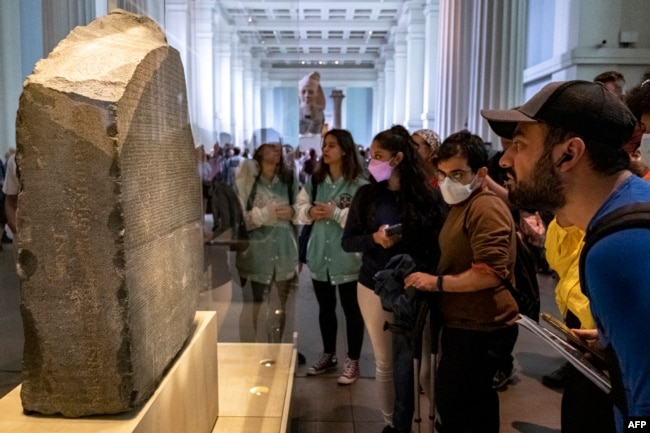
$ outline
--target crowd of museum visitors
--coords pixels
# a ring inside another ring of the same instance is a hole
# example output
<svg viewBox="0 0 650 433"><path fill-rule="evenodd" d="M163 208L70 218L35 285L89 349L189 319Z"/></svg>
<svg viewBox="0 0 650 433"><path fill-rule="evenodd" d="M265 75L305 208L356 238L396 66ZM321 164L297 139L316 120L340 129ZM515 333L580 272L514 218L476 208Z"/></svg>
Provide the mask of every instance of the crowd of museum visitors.
<svg viewBox="0 0 650 433"><path fill-rule="evenodd" d="M349 131L333 128L322 135L320 151L266 142L249 153L229 144L215 145L208 155L202 145L197 148L197 166L203 185L205 213L214 213L215 236L224 232L214 188L232 188L235 205L240 207L245 246L234 249L240 286L252 289L253 305L248 319L271 342L283 341L287 303L295 290L302 266L306 266L320 310L317 321L322 341L322 355L309 361L307 375L314 376L340 369L337 357L337 299L345 316L346 356L337 383L350 386L358 379L361 348L366 330L372 346L385 432L411 432L417 386L430 396L435 395L438 431L445 432L499 432L499 403L497 389L508 385L514 374L511 355L518 333L519 308L509 286L516 285L517 236L539 252L534 258L538 270L557 274L556 300L563 319L577 336L604 351L613 391L606 394L569 364L549 374L545 384L565 388L562 405L562 432L622 432L624 416L650 416L650 368L648 348L650 301L649 272L641 261L650 251L648 229L634 228L634 235L609 235L625 242L631 260L612 260L617 245L607 238L595 244L580 267L580 253L585 236L599 219L625 204L650 202L650 172L642 156L641 142L650 123L650 76L625 94L623 76L611 70L588 82L551 83L523 105L510 110L482 110L482 114L502 140L503 151L490 156L483 140L467 130L458 131L443 139L429 129L410 132L398 125L377 133L367 149L357 145ZM17 193L5 160L1 167L3 187L2 240L9 241L6 222L16 220L11 205ZM266 300L273 295L281 301L274 317L258 317ZM623 290L603 274L607 270L631 286Z"/></svg>
<svg viewBox="0 0 650 433"><path fill-rule="evenodd" d="M355 145L350 132L336 128L323 134L320 158L314 148L305 152L270 142L258 148L253 159L238 159L234 180L249 237L258 247L236 252L242 287L250 280L256 304L264 301L275 289L283 303L290 296L302 265L307 266L319 308L318 324L323 346L321 357L311 361L306 375L316 375L337 370L337 294L345 316L347 357L337 382L349 386L359 377L359 357L365 328L372 344L385 432L410 432L414 411L414 387L420 387L430 398L435 394L438 431L448 432L498 432L499 406L497 390L510 384L514 374L512 352L518 333L518 305L508 287L516 284L517 236L530 248L536 272L552 272L557 279L556 300L564 322L591 345L599 345L614 363L600 366L611 374L613 391L606 394L569 363L543 377L544 385L564 389L562 404L562 432L622 431L623 416L649 416L650 393L639 353L631 353L630 345L648 338L647 326L632 326L650 311L644 276L626 266L616 272L630 272L640 280L639 289L625 294L625 308L637 307L630 315L607 304L593 305L613 289L588 261L583 267L590 290L581 284L579 260L587 228L622 203L648 201L648 168L642 156L641 142L650 123L650 80L646 78L626 94L624 77L614 70L596 76L593 82L574 82L564 88L550 85L521 107L510 110L484 110L483 115L501 138L502 150L490 155L484 142L469 131L460 131L442 140L432 129L409 132L399 125L377 133L368 149ZM587 213L584 194L573 193L574 184L582 181L604 192ZM228 153L214 147L210 176L228 169ZM268 326L268 341L277 341L283 330L277 322ZM642 369L642 378L632 377L632 364ZM529 152L534 145L540 146L536 163ZM581 219L568 212L577 208L587 215ZM602 115L600 105L620 114ZM544 125L540 136L530 126ZM643 258L646 247L633 255ZM435 368L437 381L429 380ZM426 322L417 316L424 311Z"/></svg>

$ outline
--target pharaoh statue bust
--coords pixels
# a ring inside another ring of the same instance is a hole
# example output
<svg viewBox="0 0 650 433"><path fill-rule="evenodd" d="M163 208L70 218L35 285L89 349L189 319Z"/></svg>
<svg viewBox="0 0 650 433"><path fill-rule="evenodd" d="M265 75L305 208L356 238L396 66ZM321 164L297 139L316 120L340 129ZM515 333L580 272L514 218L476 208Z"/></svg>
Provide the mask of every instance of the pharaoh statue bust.
<svg viewBox="0 0 650 433"><path fill-rule="evenodd" d="M302 78L299 82L299 131L300 135L318 134L320 135L324 121L325 98L324 93L320 84L320 74L317 72L312 72Z"/></svg>

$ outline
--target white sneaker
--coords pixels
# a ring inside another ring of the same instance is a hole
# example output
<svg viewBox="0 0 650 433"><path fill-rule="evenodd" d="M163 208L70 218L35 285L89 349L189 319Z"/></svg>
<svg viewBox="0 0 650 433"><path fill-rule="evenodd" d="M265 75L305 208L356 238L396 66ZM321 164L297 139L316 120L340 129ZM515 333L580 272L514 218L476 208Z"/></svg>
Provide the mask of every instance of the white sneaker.
<svg viewBox="0 0 650 433"><path fill-rule="evenodd" d="M355 382L358 378L360 374L359 369L359 360L354 360L347 358L345 365L344 370L341 376L337 380L338 384L343 385L349 385Z"/></svg>

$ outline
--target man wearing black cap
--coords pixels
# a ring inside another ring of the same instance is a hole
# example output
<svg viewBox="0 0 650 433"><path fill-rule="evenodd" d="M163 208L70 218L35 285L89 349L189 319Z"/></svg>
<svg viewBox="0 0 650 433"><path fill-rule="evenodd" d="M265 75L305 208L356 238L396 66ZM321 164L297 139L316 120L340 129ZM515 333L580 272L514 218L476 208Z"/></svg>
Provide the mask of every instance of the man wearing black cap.
<svg viewBox="0 0 650 433"><path fill-rule="evenodd" d="M551 82L517 110L481 110L482 115L498 135L515 141L499 162L508 171L509 199L520 206L548 210L586 231L613 211L631 203L650 203L650 185L629 171L629 158L622 147L633 131L637 120L623 104L600 84L583 81ZM609 373L620 372L620 380L612 376L612 394L616 408L617 431L624 432L623 416L650 416L650 277L650 267L646 264L650 253L650 229L634 228L616 232L601 239L587 253L583 268L581 284L587 290L598 331L573 330L584 339L597 337L610 356Z"/></svg>

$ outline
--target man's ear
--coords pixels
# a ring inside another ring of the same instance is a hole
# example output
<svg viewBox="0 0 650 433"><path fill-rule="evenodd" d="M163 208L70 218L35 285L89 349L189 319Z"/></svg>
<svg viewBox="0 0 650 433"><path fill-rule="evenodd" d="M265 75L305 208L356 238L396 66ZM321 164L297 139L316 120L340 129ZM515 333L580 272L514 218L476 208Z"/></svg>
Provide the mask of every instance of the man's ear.
<svg viewBox="0 0 650 433"><path fill-rule="evenodd" d="M477 176L479 179L483 179L488 175L488 171L487 167L481 167L477 172Z"/></svg>
<svg viewBox="0 0 650 433"><path fill-rule="evenodd" d="M562 163L556 167L568 169L572 167L583 157L586 152L586 146L583 140L579 137L571 137L562 145L558 146L558 149L561 153L557 160Z"/></svg>

